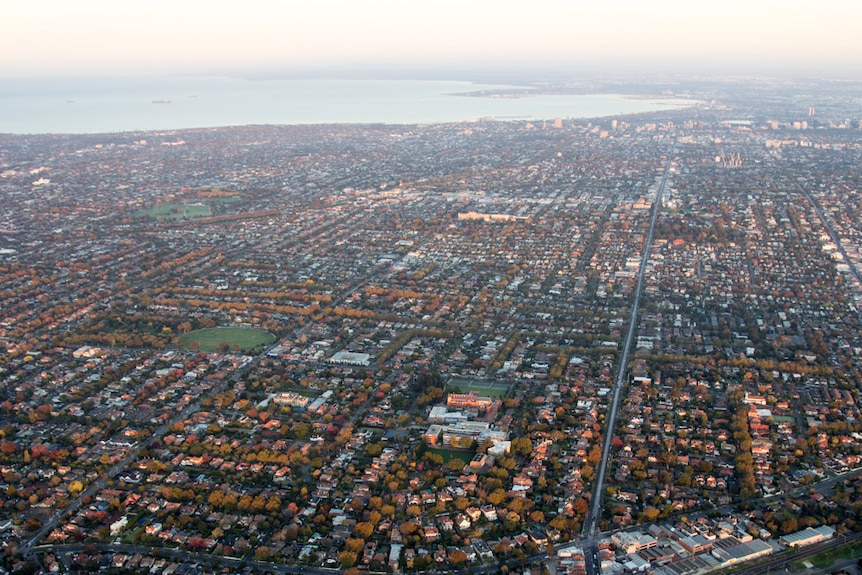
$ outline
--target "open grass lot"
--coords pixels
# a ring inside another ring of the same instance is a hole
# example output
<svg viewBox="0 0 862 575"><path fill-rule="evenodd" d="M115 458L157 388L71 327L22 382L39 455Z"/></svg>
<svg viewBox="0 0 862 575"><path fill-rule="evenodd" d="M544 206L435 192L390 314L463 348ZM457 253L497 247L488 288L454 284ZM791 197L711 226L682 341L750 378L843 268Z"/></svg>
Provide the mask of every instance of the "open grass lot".
<svg viewBox="0 0 862 575"><path fill-rule="evenodd" d="M201 351L210 352L222 351L225 342L231 350L236 346L240 350L248 350L261 345L267 345L275 341L275 337L270 333L260 329L241 327L220 327L209 329L197 330L184 335L182 339L187 346L196 341Z"/></svg>
<svg viewBox="0 0 862 575"><path fill-rule="evenodd" d="M134 214L137 217L151 217L159 220L172 219L176 220L186 218L207 217L212 215L212 211L209 205L203 204L175 204L161 204L148 209L140 210Z"/></svg>
<svg viewBox="0 0 862 575"><path fill-rule="evenodd" d="M443 448L427 448L429 449L426 451L439 455L443 458L444 464L448 464L451 459L457 459L462 461L466 464L470 462L475 455L475 451L462 451Z"/></svg>
<svg viewBox="0 0 862 575"><path fill-rule="evenodd" d="M508 393L510 388L510 384L476 379L457 378L453 378L447 382L448 386L456 390L460 393L468 393L473 392L477 393L481 396L493 398L504 398Z"/></svg>
<svg viewBox="0 0 862 575"><path fill-rule="evenodd" d="M835 561L847 559L858 559L862 558L862 543L858 542L854 542L814 556L807 560L818 569L829 569ZM804 570L805 568L801 561L794 566L798 570Z"/></svg>

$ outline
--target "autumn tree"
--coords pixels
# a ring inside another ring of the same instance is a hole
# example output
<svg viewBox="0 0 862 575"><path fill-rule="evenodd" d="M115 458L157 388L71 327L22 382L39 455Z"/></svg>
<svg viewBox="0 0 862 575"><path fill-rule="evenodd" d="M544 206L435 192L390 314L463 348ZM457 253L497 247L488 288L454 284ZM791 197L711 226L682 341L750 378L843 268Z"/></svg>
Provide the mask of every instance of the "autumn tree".
<svg viewBox="0 0 862 575"><path fill-rule="evenodd" d="M343 551L337 555L337 559L340 566L344 569L346 569L354 565L358 557L357 553L349 551Z"/></svg>
<svg viewBox="0 0 862 575"><path fill-rule="evenodd" d="M371 537L374 531L374 525L369 522L358 522L354 527L354 534L358 537L366 540Z"/></svg>

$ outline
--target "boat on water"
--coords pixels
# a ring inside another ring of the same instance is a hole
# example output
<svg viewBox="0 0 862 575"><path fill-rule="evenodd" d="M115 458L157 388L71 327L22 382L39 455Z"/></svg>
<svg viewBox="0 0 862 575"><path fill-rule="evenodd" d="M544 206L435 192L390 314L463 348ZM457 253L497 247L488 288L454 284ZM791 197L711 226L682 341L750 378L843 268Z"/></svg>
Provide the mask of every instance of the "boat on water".
<svg viewBox="0 0 862 575"><path fill-rule="evenodd" d="M153 100L152 103L157 104L170 104L172 100L168 99L155 99L157 100Z"/></svg>

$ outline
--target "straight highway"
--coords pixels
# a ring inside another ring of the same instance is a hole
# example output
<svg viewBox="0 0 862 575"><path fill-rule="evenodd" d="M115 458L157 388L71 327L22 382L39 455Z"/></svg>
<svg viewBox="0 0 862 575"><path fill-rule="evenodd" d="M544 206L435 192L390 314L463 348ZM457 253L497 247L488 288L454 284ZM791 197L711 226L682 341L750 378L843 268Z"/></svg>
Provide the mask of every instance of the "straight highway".
<svg viewBox="0 0 862 575"><path fill-rule="evenodd" d="M613 390L605 422L605 432L602 445L602 459L599 463L593 488L591 502L584 525L583 542L588 575L593 575L599 572L599 568L595 537L598 533L602 515L605 486L611 451L611 442L614 435L621 396L628 376L628 359L637 328L639 310L644 279L653 241L655 227L664 191L668 180L673 159L674 147L668 155L661 181L653 203L649 227L639 266L626 336L623 345Z"/></svg>

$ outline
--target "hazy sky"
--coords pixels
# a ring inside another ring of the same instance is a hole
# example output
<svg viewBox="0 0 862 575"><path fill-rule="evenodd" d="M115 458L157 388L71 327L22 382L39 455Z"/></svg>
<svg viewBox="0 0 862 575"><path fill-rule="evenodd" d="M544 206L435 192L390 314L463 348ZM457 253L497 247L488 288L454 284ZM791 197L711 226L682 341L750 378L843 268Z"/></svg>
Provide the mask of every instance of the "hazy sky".
<svg viewBox="0 0 862 575"><path fill-rule="evenodd" d="M280 0L10 0L4 3L0 31L0 76L69 74L168 73L231 73L268 70L295 71L335 69L556 68L567 70L598 66L668 71L678 66L690 70L733 72L765 71L859 75L862 70L862 3L857 0L552 0L436 0L432 2L409 0Z"/></svg>

